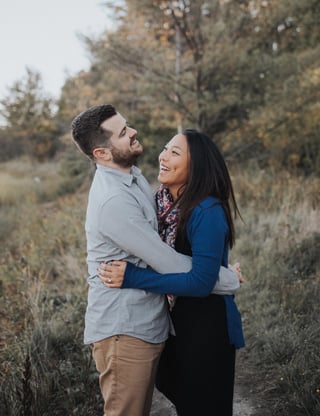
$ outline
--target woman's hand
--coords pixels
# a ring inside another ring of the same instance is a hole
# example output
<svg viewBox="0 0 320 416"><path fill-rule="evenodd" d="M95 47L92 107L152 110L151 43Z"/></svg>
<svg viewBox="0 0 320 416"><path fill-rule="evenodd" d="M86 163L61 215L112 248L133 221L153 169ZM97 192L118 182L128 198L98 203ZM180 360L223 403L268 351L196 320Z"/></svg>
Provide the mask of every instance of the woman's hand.
<svg viewBox="0 0 320 416"><path fill-rule="evenodd" d="M229 268L234 271L237 275L240 283L246 282L245 281L245 280L242 275L241 270L240 263L238 262L233 265L230 265L229 263Z"/></svg>
<svg viewBox="0 0 320 416"><path fill-rule="evenodd" d="M107 263L100 263L98 270L98 276L105 285L110 288L121 288L124 279L124 275L126 268L127 262L114 260Z"/></svg>

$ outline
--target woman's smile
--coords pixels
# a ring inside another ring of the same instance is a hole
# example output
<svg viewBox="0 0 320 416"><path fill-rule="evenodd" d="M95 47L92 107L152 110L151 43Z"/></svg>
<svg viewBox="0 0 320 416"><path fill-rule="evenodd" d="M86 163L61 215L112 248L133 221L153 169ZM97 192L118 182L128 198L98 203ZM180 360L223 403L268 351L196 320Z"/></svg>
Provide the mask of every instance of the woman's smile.
<svg viewBox="0 0 320 416"><path fill-rule="evenodd" d="M187 183L189 172L189 151L186 137L182 134L178 134L171 139L159 156L159 173L158 178L159 182L167 186L174 199L177 197L178 190Z"/></svg>

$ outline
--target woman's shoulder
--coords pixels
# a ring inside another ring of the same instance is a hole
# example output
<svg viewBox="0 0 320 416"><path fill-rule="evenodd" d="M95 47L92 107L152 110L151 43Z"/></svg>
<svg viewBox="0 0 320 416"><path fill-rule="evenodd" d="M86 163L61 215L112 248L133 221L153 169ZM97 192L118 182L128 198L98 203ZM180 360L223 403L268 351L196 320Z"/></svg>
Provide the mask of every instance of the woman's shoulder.
<svg viewBox="0 0 320 416"><path fill-rule="evenodd" d="M223 207L222 206L221 202L218 198L211 196L207 196L199 202L195 208L195 209L204 210L205 210L216 207L219 209Z"/></svg>
<svg viewBox="0 0 320 416"><path fill-rule="evenodd" d="M191 215L191 219L194 219L198 217L213 217L211 216L220 217L222 220L225 216L224 211L221 201L217 198L212 196L208 196L204 198L193 208Z"/></svg>
<svg viewBox="0 0 320 416"><path fill-rule="evenodd" d="M227 232L228 227L226 217L221 201L217 198L209 196L200 201L192 211L190 217L188 225L192 228L197 227L200 223L209 229L212 229L212 226L219 227L225 231L223 232Z"/></svg>

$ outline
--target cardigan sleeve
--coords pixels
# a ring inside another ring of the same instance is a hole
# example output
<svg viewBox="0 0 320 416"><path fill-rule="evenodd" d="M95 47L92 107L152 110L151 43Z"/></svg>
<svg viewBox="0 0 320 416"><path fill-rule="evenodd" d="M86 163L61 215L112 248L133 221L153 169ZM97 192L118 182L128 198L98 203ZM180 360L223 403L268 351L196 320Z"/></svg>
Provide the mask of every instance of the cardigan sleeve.
<svg viewBox="0 0 320 416"><path fill-rule="evenodd" d="M220 267L223 264L228 244L227 243L228 227L223 209L220 204L213 204L210 197L211 203L201 204L194 209L190 217L187 228L187 236L191 246L192 252L192 268L189 272L183 273L178 273L160 274L151 269L143 269L128 263L126 269L122 288L134 288L143 289L150 292L163 294L170 293L179 296L197 296L201 297L208 296L211 292L217 280Z"/></svg>

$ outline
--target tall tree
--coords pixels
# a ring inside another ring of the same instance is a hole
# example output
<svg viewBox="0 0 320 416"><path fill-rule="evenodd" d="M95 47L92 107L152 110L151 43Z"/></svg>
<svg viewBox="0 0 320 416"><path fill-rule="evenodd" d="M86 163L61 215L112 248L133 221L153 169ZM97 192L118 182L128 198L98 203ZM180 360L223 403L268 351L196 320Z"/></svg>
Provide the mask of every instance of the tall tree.
<svg viewBox="0 0 320 416"><path fill-rule="evenodd" d="M129 118L143 128L150 149L170 136L166 134L182 127L196 127L213 136L227 154L235 159L245 161L253 158L259 162L294 168L301 168L306 172L320 171L319 161L320 157L317 115L319 108L319 71L320 5L318 0L258 0L254 2L247 0L179 0L175 1L153 0L127 0L115 3L114 12L119 24L112 32L106 32L98 39L84 39L92 58L92 66L78 84L83 86L72 93L75 104L77 95L81 101L89 91L91 102L106 101L128 109Z"/></svg>
<svg viewBox="0 0 320 416"><path fill-rule="evenodd" d="M190 124L211 134L224 128L228 119L242 120L246 115L245 109L239 106L239 88L232 79L237 76L235 63L239 61L242 48L235 36L225 36L225 31L236 32L239 26L243 25L246 18L245 12L238 5L228 9L216 1L134 1L126 1L125 14L121 13L119 30L97 45L94 52L104 58L99 61L103 66L107 62L117 67L119 71L129 71L135 82L136 94L136 102L159 108L172 119L176 119L176 124ZM228 29L226 20L227 14L231 25Z"/></svg>
<svg viewBox="0 0 320 416"><path fill-rule="evenodd" d="M230 132L227 138L231 144L236 136L242 136L252 149L259 150L258 158L279 166L296 169L302 169L305 173L320 172L320 154L319 125L318 117L319 111L320 85L319 69L320 43L320 28L318 23L320 19L320 3L315 0L301 1L283 0L279 1L271 0L270 1L248 2L248 9L252 17L252 38L248 55L248 64L252 69L251 85L246 85L245 90L249 93L259 92L259 96L262 100L262 105L251 106L248 124L236 132Z"/></svg>
<svg viewBox="0 0 320 416"><path fill-rule="evenodd" d="M54 102L44 94L41 75L36 71L27 68L25 77L15 82L9 89L7 96L0 101L0 112L5 122L5 132L12 142L17 141L23 142L25 149L30 156L41 160L45 158L53 156L57 148L57 138L58 130L54 119L53 110Z"/></svg>

